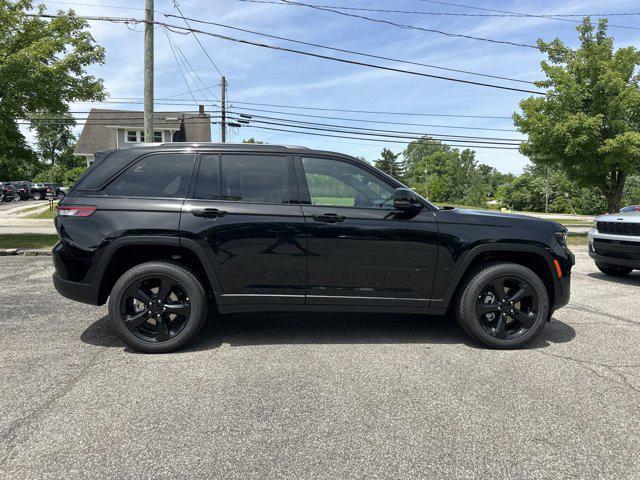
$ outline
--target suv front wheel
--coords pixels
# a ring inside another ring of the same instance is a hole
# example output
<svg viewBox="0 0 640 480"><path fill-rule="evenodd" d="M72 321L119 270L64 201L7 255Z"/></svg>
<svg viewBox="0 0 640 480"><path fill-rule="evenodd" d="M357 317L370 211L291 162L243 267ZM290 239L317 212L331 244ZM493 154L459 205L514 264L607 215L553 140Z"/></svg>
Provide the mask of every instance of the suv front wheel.
<svg viewBox="0 0 640 480"><path fill-rule="evenodd" d="M537 337L547 320L549 313L549 296L544 284L537 274L525 266L511 263L498 263L484 266L471 277L466 284L456 306L458 322L468 335L477 341L492 348L509 349L522 347Z"/></svg>
<svg viewBox="0 0 640 480"><path fill-rule="evenodd" d="M151 262L138 265L125 272L113 287L109 302L109 313L112 323L123 340L130 346L143 352L152 353L168 352L176 349L188 342L199 332L207 316L207 296L201 283L192 272L177 264L166 262Z"/></svg>

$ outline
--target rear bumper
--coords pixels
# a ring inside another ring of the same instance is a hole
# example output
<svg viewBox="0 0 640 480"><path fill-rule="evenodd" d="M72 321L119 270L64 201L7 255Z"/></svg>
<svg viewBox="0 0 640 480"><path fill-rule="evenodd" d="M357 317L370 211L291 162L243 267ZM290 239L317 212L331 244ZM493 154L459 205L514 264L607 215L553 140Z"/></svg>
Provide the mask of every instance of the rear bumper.
<svg viewBox="0 0 640 480"><path fill-rule="evenodd" d="M58 293L65 297L78 302L94 305L100 305L99 301L98 288L92 284L87 284L65 280L61 278L57 273L53 273L53 284Z"/></svg>

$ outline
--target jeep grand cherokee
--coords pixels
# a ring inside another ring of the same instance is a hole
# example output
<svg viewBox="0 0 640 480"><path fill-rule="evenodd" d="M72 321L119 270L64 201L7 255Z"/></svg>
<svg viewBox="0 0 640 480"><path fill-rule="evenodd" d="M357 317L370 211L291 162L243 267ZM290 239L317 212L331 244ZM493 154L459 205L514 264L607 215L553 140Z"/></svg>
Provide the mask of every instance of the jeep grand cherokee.
<svg viewBox="0 0 640 480"><path fill-rule="evenodd" d="M288 146L173 143L126 148L97 154L95 163L60 203L55 223L61 241L54 247L54 285L63 296L98 306L108 301L110 321L126 343L144 352L166 352L182 346L198 333L211 306L221 313L256 311L314 311L389 312L455 315L463 329L475 340L492 348L517 348L536 338L554 311L569 302L570 271L575 259L566 246L566 229L559 224L524 216L436 207L404 185L361 160L335 153Z"/></svg>

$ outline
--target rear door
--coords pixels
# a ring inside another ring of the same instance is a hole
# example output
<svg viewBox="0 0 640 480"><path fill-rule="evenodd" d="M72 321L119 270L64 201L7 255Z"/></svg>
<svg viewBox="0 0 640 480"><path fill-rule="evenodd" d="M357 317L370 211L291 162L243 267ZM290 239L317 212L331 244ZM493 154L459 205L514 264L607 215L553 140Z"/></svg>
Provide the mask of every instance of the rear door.
<svg viewBox="0 0 640 480"><path fill-rule="evenodd" d="M438 237L436 220L432 212L426 209L414 215L409 216L392 208L395 187L374 170L358 162L340 158L310 156L296 159L296 170L300 171L301 201L309 235L308 280L307 303L312 304L391 306L417 308L428 306L435 273Z"/></svg>
<svg viewBox="0 0 640 480"><path fill-rule="evenodd" d="M306 281L306 261L307 241L304 220L298 198L298 191L293 171L293 158L282 154L245 153L229 154L204 154L200 155L198 176L191 197L185 202L181 219L181 229L185 238L193 239L204 247L211 260L222 289L218 299L220 305L271 304L303 304Z"/></svg>

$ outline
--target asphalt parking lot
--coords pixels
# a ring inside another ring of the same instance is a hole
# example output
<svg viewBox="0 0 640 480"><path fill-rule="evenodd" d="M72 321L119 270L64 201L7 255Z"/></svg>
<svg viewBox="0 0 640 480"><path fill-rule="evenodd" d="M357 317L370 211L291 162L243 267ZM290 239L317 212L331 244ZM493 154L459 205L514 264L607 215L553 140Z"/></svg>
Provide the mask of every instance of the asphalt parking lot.
<svg viewBox="0 0 640 480"><path fill-rule="evenodd" d="M52 286L50 257L0 257L0 478L218 478L222 479L467 478L640 478L640 271L623 280L606 278L597 271L583 248L577 251L571 305L557 312L539 340L525 351L491 351L471 345L453 322L412 316L257 314L212 319L192 348L167 355L142 355L129 350L109 329L105 309L77 304L57 295Z"/></svg>

